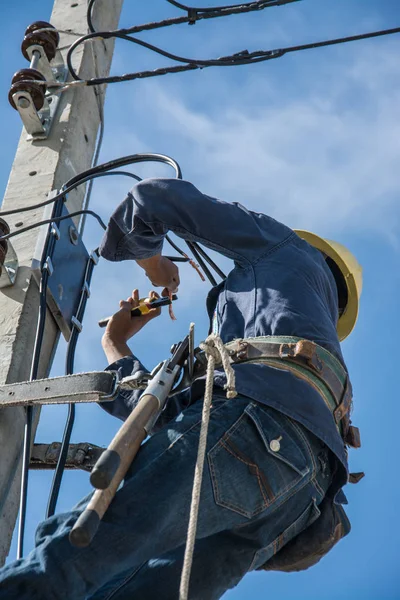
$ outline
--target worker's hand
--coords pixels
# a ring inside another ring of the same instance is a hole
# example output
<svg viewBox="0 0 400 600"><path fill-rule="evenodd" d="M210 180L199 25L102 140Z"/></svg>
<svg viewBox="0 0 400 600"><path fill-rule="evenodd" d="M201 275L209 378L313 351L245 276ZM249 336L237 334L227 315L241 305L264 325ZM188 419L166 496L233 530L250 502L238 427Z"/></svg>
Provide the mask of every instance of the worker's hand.
<svg viewBox="0 0 400 600"><path fill-rule="evenodd" d="M132 317L131 312L132 308L136 308L139 304L139 291L135 289L130 297L126 301L120 300L120 310L114 314L108 323L103 338L103 348L105 342L111 341L118 344L125 344L133 336L137 333L152 319L160 315L162 308L157 308L151 309L149 313L145 315ZM159 296L155 291L150 291L148 298L149 302Z"/></svg>
<svg viewBox="0 0 400 600"><path fill-rule="evenodd" d="M172 261L165 257L160 255L155 256L147 259L141 259L136 261L145 271L147 276L155 287L163 287L165 288L162 295L168 295L168 292L177 293L179 284L180 284L179 271L176 265Z"/></svg>

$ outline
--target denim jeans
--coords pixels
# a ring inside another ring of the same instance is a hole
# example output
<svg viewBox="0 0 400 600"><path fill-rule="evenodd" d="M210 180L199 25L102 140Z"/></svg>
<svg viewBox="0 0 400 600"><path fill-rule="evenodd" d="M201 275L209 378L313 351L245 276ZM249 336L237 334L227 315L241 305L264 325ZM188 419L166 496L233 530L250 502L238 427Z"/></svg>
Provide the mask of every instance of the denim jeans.
<svg viewBox="0 0 400 600"><path fill-rule="evenodd" d="M185 544L203 401L197 401L144 443L103 519L91 545L86 548L74 548L69 544L68 533L90 497L85 498L70 512L53 516L39 525L36 535L36 547L27 557L16 561L0 570L0 600L134 600L177 600ZM236 585L248 571L259 568L285 544L319 517L318 505L324 497L332 478L328 450L321 441L297 423L275 410L241 396L231 400L215 394L212 404L195 548L189 595L191 600L215 600Z"/></svg>

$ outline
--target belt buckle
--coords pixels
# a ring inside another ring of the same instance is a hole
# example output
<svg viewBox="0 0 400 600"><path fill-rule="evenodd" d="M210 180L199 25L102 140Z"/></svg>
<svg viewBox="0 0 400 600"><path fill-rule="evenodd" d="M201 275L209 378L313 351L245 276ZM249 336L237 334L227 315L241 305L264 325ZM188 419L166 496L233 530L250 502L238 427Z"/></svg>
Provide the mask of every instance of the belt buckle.
<svg viewBox="0 0 400 600"><path fill-rule="evenodd" d="M323 368L323 363L317 354L317 347L315 343L309 340L300 340L296 345L295 352L295 356L299 356L305 360L308 366L318 372L321 372Z"/></svg>

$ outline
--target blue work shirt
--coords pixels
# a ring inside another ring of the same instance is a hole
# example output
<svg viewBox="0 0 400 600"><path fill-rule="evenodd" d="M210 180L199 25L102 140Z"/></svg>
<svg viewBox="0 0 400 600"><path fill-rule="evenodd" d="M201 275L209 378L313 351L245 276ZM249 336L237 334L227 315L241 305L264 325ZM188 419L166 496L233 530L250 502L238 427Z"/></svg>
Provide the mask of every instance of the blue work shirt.
<svg viewBox="0 0 400 600"><path fill-rule="evenodd" d="M117 261L148 258L161 253L165 236L169 230L185 240L198 242L234 260L235 266L224 281L210 291L207 300L207 308L211 323L216 311L219 333L224 343L240 338L263 336L294 336L310 340L324 347L344 364L336 329L338 318L338 295L334 278L321 253L296 235L290 228L266 215L253 212L238 203L227 203L203 194L190 183L182 180L157 178L144 180L136 185L112 215L100 249L101 255L108 260ZM301 423L325 443L339 459L345 469L341 469L340 484L345 484L347 477L347 452L343 441L336 428L333 416L320 395L313 387L290 372L259 364L240 364L234 366L237 392L274 408ZM124 420L136 404L141 392L122 392L114 402L103 404L103 409ZM200 395L195 383L191 389L175 396L169 407L169 416L185 407ZM145 368L136 357L130 356L118 361L109 367L124 376ZM217 370L214 382L217 387L223 387L226 382L225 375Z"/></svg>

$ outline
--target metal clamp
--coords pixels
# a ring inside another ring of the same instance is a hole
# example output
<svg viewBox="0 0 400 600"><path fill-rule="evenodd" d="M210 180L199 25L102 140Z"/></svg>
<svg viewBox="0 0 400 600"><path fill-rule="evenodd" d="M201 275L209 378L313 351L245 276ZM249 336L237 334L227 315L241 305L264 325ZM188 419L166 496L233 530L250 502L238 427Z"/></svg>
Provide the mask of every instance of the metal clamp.
<svg viewBox="0 0 400 600"><path fill-rule="evenodd" d="M308 366L319 373L323 369L323 364L317 354L317 348L314 342L307 340L301 340L295 344L291 343L284 343L280 345L279 352L280 358L300 358L304 359Z"/></svg>
<svg viewBox="0 0 400 600"><path fill-rule="evenodd" d="M104 448L85 442L75 444L70 444L68 450L65 466L66 469L79 469L90 472L101 455L104 451ZM59 458L62 444L59 442L54 442L50 444L41 444L35 443L33 447L30 462L30 469L39 470L44 470L55 469Z"/></svg>
<svg viewBox="0 0 400 600"><path fill-rule="evenodd" d="M76 328L79 332L81 332L83 328L82 322L78 320L75 316L72 316L71 318L71 322L72 326Z"/></svg>
<svg viewBox="0 0 400 600"><path fill-rule="evenodd" d="M119 388L122 390L127 390L132 391L134 390L145 389L152 378L151 373L147 373L143 371L139 371L131 376L124 377L119 383Z"/></svg>
<svg viewBox="0 0 400 600"><path fill-rule="evenodd" d="M43 266L43 270L47 270L47 271L50 277L52 275L54 271L54 267L51 259L50 256L48 256Z"/></svg>

